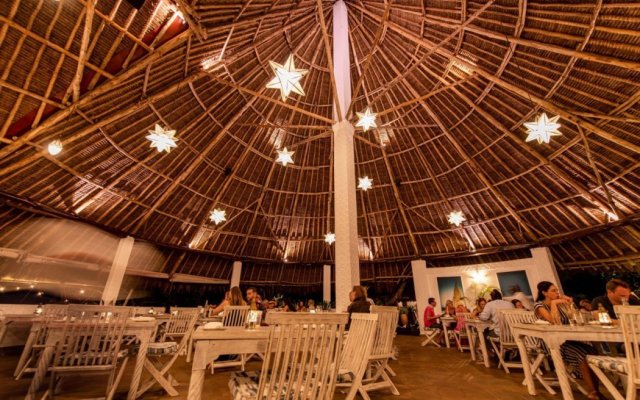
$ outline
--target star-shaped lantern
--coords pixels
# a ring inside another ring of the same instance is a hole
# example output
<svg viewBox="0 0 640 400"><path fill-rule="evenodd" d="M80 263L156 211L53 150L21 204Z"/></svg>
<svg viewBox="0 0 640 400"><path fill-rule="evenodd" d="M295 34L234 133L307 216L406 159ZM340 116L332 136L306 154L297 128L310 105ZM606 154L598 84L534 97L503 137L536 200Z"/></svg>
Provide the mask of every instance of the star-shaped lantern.
<svg viewBox="0 0 640 400"><path fill-rule="evenodd" d="M452 211L448 216L448 222L453 225L460 226L466 219L463 214L462 211Z"/></svg>
<svg viewBox="0 0 640 400"><path fill-rule="evenodd" d="M325 235L325 239L324 237L325 242L329 244L330 245L334 243L335 241L335 233L329 232L326 234Z"/></svg>
<svg viewBox="0 0 640 400"><path fill-rule="evenodd" d="M536 140L540 143L549 143L552 136L558 136L562 134L558 129L562 126L558 123L559 115L549 119L546 113L543 112L538 116L534 122L529 122L524 124L528 131L528 135L526 139L527 142Z"/></svg>
<svg viewBox="0 0 640 400"><path fill-rule="evenodd" d="M292 155L296 152L294 151L289 151L286 147L282 150L277 150L278 155L276 161L276 162L280 162L283 166L285 166L289 163L293 164L294 162L292 158Z"/></svg>
<svg viewBox="0 0 640 400"><path fill-rule="evenodd" d="M210 214L210 220L216 224L214 225L217 225L225 221L226 221L226 211L217 209L214 209Z"/></svg>
<svg viewBox="0 0 640 400"><path fill-rule="evenodd" d="M282 102L286 100L291 92L304 96L305 94L300 82L303 76L307 74L307 70L295 68L293 54L290 54L284 65L278 63L273 61L269 61L270 65L275 73L275 77L266 85L267 88L280 89Z"/></svg>
<svg viewBox="0 0 640 400"><path fill-rule="evenodd" d="M179 140L174 137L177 131L173 130L167 129L161 127L160 125L156 124L153 130L148 131L150 134L146 137L151 143L150 147L155 148L160 152L167 151L165 152L169 153L171 149L177 147L176 141Z"/></svg>
<svg viewBox="0 0 640 400"><path fill-rule="evenodd" d="M359 119L355 127L362 127L365 132L371 128L377 128L376 119L377 114L372 112L368 106L362 113L356 112Z"/></svg>
<svg viewBox="0 0 640 400"><path fill-rule="evenodd" d="M357 178L359 179L358 188L363 190L366 191L372 187L372 179L371 179L367 176L366 176L362 178Z"/></svg>

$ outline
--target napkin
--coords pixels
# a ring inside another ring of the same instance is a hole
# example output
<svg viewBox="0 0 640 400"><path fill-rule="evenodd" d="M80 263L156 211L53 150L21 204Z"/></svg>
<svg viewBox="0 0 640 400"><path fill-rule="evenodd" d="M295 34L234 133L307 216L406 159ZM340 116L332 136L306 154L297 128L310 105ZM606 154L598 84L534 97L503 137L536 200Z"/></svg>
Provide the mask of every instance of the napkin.
<svg viewBox="0 0 640 400"><path fill-rule="evenodd" d="M212 321L214 322L209 322L205 324L203 328L206 330L213 330L220 329L224 329L222 322L216 321Z"/></svg>
<svg viewBox="0 0 640 400"><path fill-rule="evenodd" d="M545 325L549 325L551 324L547 321L545 320L537 320L533 323L538 324Z"/></svg>

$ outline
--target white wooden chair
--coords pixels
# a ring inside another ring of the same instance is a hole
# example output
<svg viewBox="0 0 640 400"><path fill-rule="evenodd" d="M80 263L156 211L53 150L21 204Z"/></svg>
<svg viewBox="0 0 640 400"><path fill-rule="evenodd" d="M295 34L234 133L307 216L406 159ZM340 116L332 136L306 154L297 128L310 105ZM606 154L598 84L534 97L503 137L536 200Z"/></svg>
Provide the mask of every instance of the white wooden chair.
<svg viewBox="0 0 640 400"><path fill-rule="evenodd" d="M518 310L508 309L506 310L499 310L499 320L500 330L499 337L489 337L489 341L497 355L499 360L499 369L501 366L508 375L510 373L509 368L522 368L522 364L519 362L509 362L505 360L507 351L519 351L516 344L506 317L504 317L506 313L533 313L526 310Z"/></svg>
<svg viewBox="0 0 640 400"><path fill-rule="evenodd" d="M51 374L49 389L45 392L43 399L49 397L53 399L58 385L63 377L70 375L104 374L109 376L106 392L105 399L109 400L113 398L127 362L126 354L121 353L120 348L127 319L133 315L131 309L124 307L87 306L76 308L70 307L60 340L56 344L52 365L48 369ZM120 360L122 360L119 370L117 366Z"/></svg>
<svg viewBox="0 0 640 400"><path fill-rule="evenodd" d="M438 328L430 329L432 328L426 328L425 331L425 335L426 337L424 341L422 341L421 346L426 346L430 344L434 344L437 348L442 346L437 342L437 340L440 336L442 332L442 330Z"/></svg>
<svg viewBox="0 0 640 400"><path fill-rule="evenodd" d="M224 308L224 313L222 322L224 327L240 327L245 326L248 314L250 310L250 306L228 306ZM247 355L241 353L236 360L220 361L212 360L210 366L212 376L216 367L218 368L235 367L240 366L243 372L245 369L245 365L248 359Z"/></svg>
<svg viewBox="0 0 640 400"><path fill-rule="evenodd" d="M548 355L545 349L539 339L527 336L523 338L527 350L527 354L520 354L520 359L529 361L531 372L538 382L551 394L555 396L556 392L550 385L557 382L555 379L548 379L543 376L542 367ZM532 311L512 310L502 310L503 318L509 330L511 331L511 327L516 324L531 324L535 322L536 318ZM511 366L513 367L523 368L520 362L518 365ZM523 381L523 385L526 385L526 381ZM516 364L514 361L512 364Z"/></svg>
<svg viewBox="0 0 640 400"><path fill-rule="evenodd" d="M358 390L360 394L379 389L389 388L392 394L399 395L399 393L389 376L387 369L387 364L394 354L393 345L393 340L395 336L395 330L397 323L399 311L397 307L379 306L371 306L370 312L378 315L378 323L372 351L369 360L369 366L372 370L371 376L363 381L362 390ZM366 399L368 396L362 396Z"/></svg>
<svg viewBox="0 0 640 400"><path fill-rule="evenodd" d="M353 313L351 317L350 328L346 337L339 369L339 375L342 377L348 376L350 378L349 382L341 382L337 383L337 387L350 387L346 400L352 400L360 392L365 399L369 397L362 387L362 381L368 365L368 361L370 357L377 328L378 314Z"/></svg>
<svg viewBox="0 0 640 400"><path fill-rule="evenodd" d="M329 400L333 398L344 337L344 329L348 319L348 314L330 313L295 313L273 312L269 314L269 335L262 370L249 372L234 372L229 384L233 400L274 400L279 399L314 400Z"/></svg>
<svg viewBox="0 0 640 400"><path fill-rule="evenodd" d="M136 397L140 396L153 386L157 382L171 396L178 396L178 392L173 388L178 384L169 371L189 342L190 338L193 333L196 322L200 314L200 310L196 308L187 308L185 309L175 309L176 313L171 315L164 337L181 337L180 342L170 341L158 342L149 344L146 360L144 362L144 368L152 375L148 380L140 384ZM166 361L161 360L163 357L168 358Z"/></svg>
<svg viewBox="0 0 640 400"><path fill-rule="evenodd" d="M636 400L638 397L638 391L640 388L640 307L636 306L615 306L616 315L618 316L622 328L624 339L626 357L619 357L588 355L587 360L590 367L611 394L615 400ZM625 397L606 374L611 373L623 376L627 378L626 396Z"/></svg>
<svg viewBox="0 0 640 400"><path fill-rule="evenodd" d="M68 304L52 304L43 306L42 314L39 322L33 324L22 353L14 372L14 377L18 380L22 378L25 373L35 372L38 358L44 348L47 336L48 328L48 324L52 321L58 319L62 319L67 315L69 306Z"/></svg>
<svg viewBox="0 0 640 400"><path fill-rule="evenodd" d="M456 326L453 332L455 341L457 347L460 352L464 352L464 350L470 350L470 339L469 330L466 324L466 320L470 317L470 313L456 313ZM467 343L464 344L465 339Z"/></svg>

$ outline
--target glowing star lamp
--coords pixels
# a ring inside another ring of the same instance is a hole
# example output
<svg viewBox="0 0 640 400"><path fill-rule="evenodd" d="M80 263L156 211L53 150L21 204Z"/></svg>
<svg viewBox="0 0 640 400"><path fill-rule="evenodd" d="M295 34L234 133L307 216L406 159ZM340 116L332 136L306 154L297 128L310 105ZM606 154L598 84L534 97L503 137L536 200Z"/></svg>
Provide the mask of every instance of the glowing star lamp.
<svg viewBox="0 0 640 400"><path fill-rule="evenodd" d="M462 213L461 211L452 211L448 216L448 222L453 225L460 226L466 219Z"/></svg>
<svg viewBox="0 0 640 400"><path fill-rule="evenodd" d="M285 166L290 163L293 164L294 162L292 158L292 155L296 152L294 151L289 151L286 147L282 150L277 150L278 155L276 161L276 162L280 162L283 166Z"/></svg>
<svg viewBox="0 0 640 400"><path fill-rule="evenodd" d="M371 179L367 176L366 176L362 178L357 178L359 179L358 188L363 190L366 191L372 187L372 179Z"/></svg>
<svg viewBox="0 0 640 400"><path fill-rule="evenodd" d="M330 245L334 243L335 241L335 234L331 232L330 232L326 234L325 235L325 242L329 244Z"/></svg>
<svg viewBox="0 0 640 400"><path fill-rule="evenodd" d="M525 142L536 140L540 143L549 143L552 136L558 136L562 134L558 129L562 126L558 123L559 115L552 118L548 118L547 114L543 112L538 116L534 122L529 122L524 124L528 131L528 135Z"/></svg>
<svg viewBox="0 0 640 400"><path fill-rule="evenodd" d="M304 96L305 94L300 82L303 76L307 74L307 70L295 68L293 53L288 58L284 65L271 61L269 63L275 74L275 77L265 86L268 88L281 90L281 97L282 101L286 101L291 92Z"/></svg>
<svg viewBox="0 0 640 400"><path fill-rule="evenodd" d="M214 209L210 214L210 220L216 224L214 225L217 225L225 221L226 221L226 211L217 209Z"/></svg>
<svg viewBox="0 0 640 400"><path fill-rule="evenodd" d="M50 155L54 156L58 154L63 150L63 146L62 142L58 139L56 139L49 143L47 147L47 150Z"/></svg>
<svg viewBox="0 0 640 400"><path fill-rule="evenodd" d="M148 131L150 134L145 137L151 142L150 148L156 148L160 152L167 151L165 152L169 153L171 149L177 147L176 141L179 140L174 137L177 131L163 128L160 125L156 124L153 130Z"/></svg>
<svg viewBox="0 0 640 400"><path fill-rule="evenodd" d="M377 114L372 112L368 106L363 113L357 112L356 113L359 119L355 127L362 127L365 132L371 128L377 128L376 119Z"/></svg>

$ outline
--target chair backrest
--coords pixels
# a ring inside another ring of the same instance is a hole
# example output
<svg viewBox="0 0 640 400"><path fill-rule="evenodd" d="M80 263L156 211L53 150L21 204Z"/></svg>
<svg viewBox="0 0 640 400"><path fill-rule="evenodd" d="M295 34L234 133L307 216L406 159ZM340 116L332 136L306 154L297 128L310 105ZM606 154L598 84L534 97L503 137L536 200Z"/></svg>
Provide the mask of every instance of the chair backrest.
<svg viewBox="0 0 640 400"><path fill-rule="evenodd" d="M349 331L345 341L340 364L340 370L345 370L356 375L363 373L366 368L371 352L378 322L378 314L352 313Z"/></svg>
<svg viewBox="0 0 640 400"><path fill-rule="evenodd" d="M257 393L260 400L294 399L299 400L329 400L333 398L342 347L345 326L348 320L348 314L339 313L283 313L275 312L269 314L269 336Z"/></svg>
<svg viewBox="0 0 640 400"><path fill-rule="evenodd" d="M246 321L250 306L226 306L224 309L223 326L228 326L233 327L244 326Z"/></svg>
<svg viewBox="0 0 640 400"><path fill-rule="evenodd" d="M388 358L393 356L393 341L395 334L399 312L398 307L386 306L371 306L370 312L378 315L378 323L374 340L373 348L371 354L371 359L379 359Z"/></svg>
<svg viewBox="0 0 640 400"><path fill-rule="evenodd" d="M117 358L128 317L134 316L130 308L124 307L84 306L80 307L70 306L68 316L65 323L61 340L57 343L55 356L53 364L54 368L65 368L76 367L81 368L112 367L116 365Z"/></svg>
<svg viewBox="0 0 640 400"><path fill-rule="evenodd" d="M505 309L499 311L502 315L501 324L500 339L503 344L515 344L515 340L512 331L512 326L516 324L530 324L535 322L536 318L534 312L532 311L516 309ZM528 348L535 348L539 346L539 340L533 337L526 336L524 339L525 343Z"/></svg>
<svg viewBox="0 0 640 400"><path fill-rule="evenodd" d="M470 318L471 313L456 313L456 324L455 331L457 332L466 334L467 333L466 324L466 320Z"/></svg>
<svg viewBox="0 0 640 400"><path fill-rule="evenodd" d="M615 311L620 321L624 337L626 357L627 357L629 371L628 375L630 381L633 380L633 384L635 384L637 389L640 384L640 306L615 306Z"/></svg>
<svg viewBox="0 0 640 400"><path fill-rule="evenodd" d="M40 328L37 332L34 341L34 345L44 345L46 341L48 329L48 326L51 322L64 319L67 316L69 304L48 304L43 307L40 324Z"/></svg>
<svg viewBox="0 0 640 400"><path fill-rule="evenodd" d="M200 314L200 308L173 308L171 311L171 315L166 327L164 334L164 336L175 337L184 335L190 332Z"/></svg>

